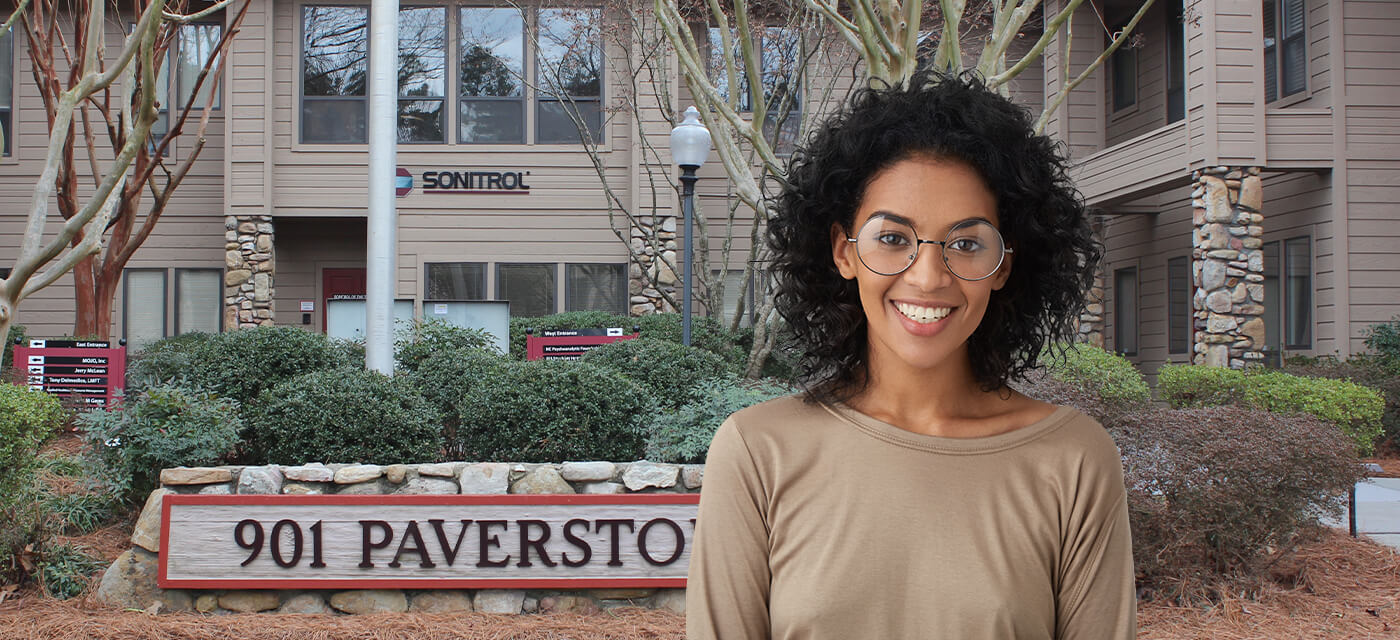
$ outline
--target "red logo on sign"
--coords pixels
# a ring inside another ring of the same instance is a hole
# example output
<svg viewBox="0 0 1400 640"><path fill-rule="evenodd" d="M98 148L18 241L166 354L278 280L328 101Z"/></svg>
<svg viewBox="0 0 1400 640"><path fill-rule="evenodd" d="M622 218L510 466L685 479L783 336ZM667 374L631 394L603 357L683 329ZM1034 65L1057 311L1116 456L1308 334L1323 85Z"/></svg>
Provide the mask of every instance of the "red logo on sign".
<svg viewBox="0 0 1400 640"><path fill-rule="evenodd" d="M403 197L411 192L413 184L412 174L406 168L398 167L396 170L395 189L397 197Z"/></svg>

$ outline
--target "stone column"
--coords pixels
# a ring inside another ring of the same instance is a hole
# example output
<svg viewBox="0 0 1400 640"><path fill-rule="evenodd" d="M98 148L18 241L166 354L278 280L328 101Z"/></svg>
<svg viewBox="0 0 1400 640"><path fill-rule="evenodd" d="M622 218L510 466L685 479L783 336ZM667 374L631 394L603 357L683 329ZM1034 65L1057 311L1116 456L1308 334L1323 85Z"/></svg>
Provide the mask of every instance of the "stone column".
<svg viewBox="0 0 1400 640"><path fill-rule="evenodd" d="M1086 305L1078 319L1078 331L1077 342L1088 344L1100 348L1104 348L1104 306L1105 273L1104 268L1106 257L1105 255L1096 268L1092 287L1086 298ZM1102 242L1107 224L1107 217L1096 217L1092 224L1093 231L1097 239Z"/></svg>
<svg viewBox="0 0 1400 640"><path fill-rule="evenodd" d="M229 330L273 324L272 311L274 264L274 230L271 216L231 216L226 216L226 260L224 329Z"/></svg>
<svg viewBox="0 0 1400 640"><path fill-rule="evenodd" d="M653 235L660 242L662 255L674 265L678 259L676 228L677 220L674 215L657 215L649 221L639 219L633 226L630 242L631 248L637 259L629 263L629 309L632 316L675 311L662 295L659 287L676 298L677 273L656 258L657 251L652 242Z"/></svg>
<svg viewBox="0 0 1400 640"><path fill-rule="evenodd" d="M1193 171L1193 257L1194 363L1239 369L1262 363L1264 343L1264 304L1262 234L1262 186L1259 167L1222 167Z"/></svg>

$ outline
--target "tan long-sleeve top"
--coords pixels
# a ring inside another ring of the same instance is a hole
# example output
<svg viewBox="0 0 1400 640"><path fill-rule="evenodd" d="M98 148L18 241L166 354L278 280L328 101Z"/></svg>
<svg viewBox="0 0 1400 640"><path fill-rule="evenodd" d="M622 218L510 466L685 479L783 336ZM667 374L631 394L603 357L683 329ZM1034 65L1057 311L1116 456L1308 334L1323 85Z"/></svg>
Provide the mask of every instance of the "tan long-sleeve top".
<svg viewBox="0 0 1400 640"><path fill-rule="evenodd" d="M691 639L890 639L905 638L992 639L1126 639L1135 636L1134 572L1120 457L1112 439L1094 420L1063 406L1033 425L988 438L954 439L912 433L840 405L814 404L791 396L751 407L732 415L717 432L708 455L687 589L687 632Z"/></svg>

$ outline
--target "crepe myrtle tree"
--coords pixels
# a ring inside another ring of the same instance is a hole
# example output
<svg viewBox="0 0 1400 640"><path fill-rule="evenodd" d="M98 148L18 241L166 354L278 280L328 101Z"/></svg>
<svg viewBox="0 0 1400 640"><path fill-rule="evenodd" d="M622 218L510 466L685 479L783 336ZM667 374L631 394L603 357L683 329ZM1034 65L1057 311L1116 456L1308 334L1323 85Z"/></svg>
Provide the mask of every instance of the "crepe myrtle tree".
<svg viewBox="0 0 1400 640"><path fill-rule="evenodd" d="M235 0L220 0L193 11L187 0L135 0L135 20L115 57L106 57L109 27L124 22L107 14L108 3L90 0L22 0L5 21L5 28L24 28L33 75L45 110L49 133L43 168L34 186L20 249L8 276L0 281L0 336L14 322L18 303L72 271L76 302L75 335L110 337L112 304L124 267L149 235L201 152L214 101L187 99L164 105L166 81L161 75L183 26L225 14ZM214 37L201 42L201 52L208 54L188 90L188 96L214 96L227 49L249 6L245 1ZM183 146L178 163L170 160L171 145L188 130L194 117L192 141ZM164 110L169 121L163 133L152 134ZM61 221L53 219L53 205Z"/></svg>
<svg viewBox="0 0 1400 640"><path fill-rule="evenodd" d="M1008 94L1008 83L1037 60L1061 33L1060 59L1069 60L1070 18L1084 0L1065 0L1057 10L1048 13L1038 0L939 1L881 0L654 0L656 18L668 41L682 75L715 142L716 149L737 200L753 212L752 239L761 245L774 193L769 187L783 184L786 175L780 137L775 135L771 113L798 112L796 139L800 141L821 117L844 101L844 92L830 91L818 96L799 83L804 92L730 92L729 87L764 85L766 52L756 47L756 34L771 27L777 17L800 15L805 39L825 38L825 51L802 54L803 65L821 58L823 69L854 68L855 85L905 86L918 70L931 67L951 74L974 68L992 89ZM1067 64L1059 66L1059 91L1049 96L1034 128L1041 133L1069 93L1100 67L1119 48L1132 40L1132 31L1153 3L1145 0L1122 30L1111 32L1094 5L1089 3L1109 36L1109 46L1088 65L1073 72ZM781 320L773 311L771 284L756 288L755 333L746 373L756 378L770 352ZM721 42L702 41L694 35L696 24L713 27ZM1032 46L1017 58L1013 53L1013 44L1037 32ZM746 280L765 256L757 248L745 271ZM803 103L798 110L788 103L795 99ZM815 75L796 71L803 80Z"/></svg>
<svg viewBox="0 0 1400 640"><path fill-rule="evenodd" d="M607 0L600 13L606 25L588 19L560 20L526 39L539 47L553 48L554 56L537 55L539 75L533 80L535 92L558 97L579 132L581 142L602 185L613 233L627 248L631 265L650 264L641 275L662 301L661 311L681 308L680 293L663 282L664 277L682 272L673 238L661 222L672 214L681 187L659 124L667 131L682 119L672 76L676 58L660 16L642 0ZM705 215L697 198L693 272L699 302L722 323L736 329L751 315L758 338L746 369L756 378L773 346L771 327L776 317L769 295L757 295L757 309L750 309L745 295L727 317L722 315L728 266L744 264L740 282L763 283L759 269L769 254L763 234L767 197L778 161L764 162L761 152L779 155L788 152L809 115L798 101L800 86L818 106L840 104L859 79L851 57L841 57L835 32L820 29L820 16L801 4L775 6L765 16L765 28L752 31L749 37L768 44L762 73L756 82L732 81L735 109L755 109L745 115L756 120L764 146L750 145L731 128L727 139L714 141L721 154L749 170L740 186L759 195L727 198L723 214ZM580 84L579 78L595 79L607 77L607 103L600 106L603 122L629 125L642 169L640 189L633 196L609 169L607 148L585 116L588 107L569 88ZM826 74L808 73L823 68Z"/></svg>

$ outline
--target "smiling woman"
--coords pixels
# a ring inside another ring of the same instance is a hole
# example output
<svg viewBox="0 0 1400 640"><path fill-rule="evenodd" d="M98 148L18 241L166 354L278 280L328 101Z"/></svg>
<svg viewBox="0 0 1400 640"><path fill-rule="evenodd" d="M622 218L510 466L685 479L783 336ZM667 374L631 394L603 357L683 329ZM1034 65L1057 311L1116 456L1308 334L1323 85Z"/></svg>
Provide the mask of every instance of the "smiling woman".
<svg viewBox="0 0 1400 640"><path fill-rule="evenodd" d="M1007 387L1007 382L1036 367L1045 345L1068 339L1101 253L1055 144L1033 133L1028 115L972 78L920 75L903 88L863 90L792 156L788 183L768 232L779 282L777 307L789 324L802 367L805 398L783 398L738 411L718 429L709 452L687 591L689 638L1131 638L1134 633L1134 579L1124 486L1117 448L1102 427L1076 410L1035 401Z"/></svg>

